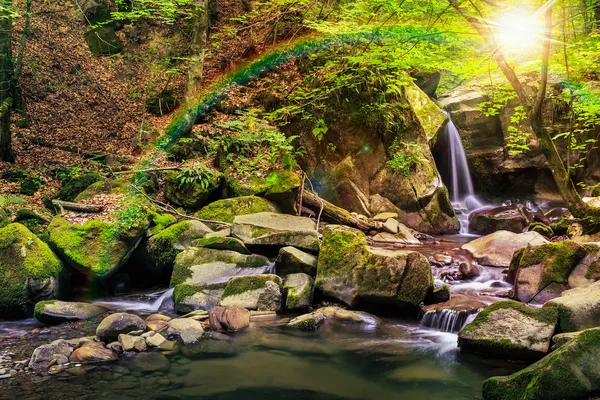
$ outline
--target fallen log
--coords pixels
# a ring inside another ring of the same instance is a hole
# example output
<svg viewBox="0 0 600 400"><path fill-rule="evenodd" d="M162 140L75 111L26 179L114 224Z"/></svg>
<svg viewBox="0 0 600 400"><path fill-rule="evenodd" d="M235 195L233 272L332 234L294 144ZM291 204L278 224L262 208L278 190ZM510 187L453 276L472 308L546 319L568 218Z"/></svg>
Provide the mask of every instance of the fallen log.
<svg viewBox="0 0 600 400"><path fill-rule="evenodd" d="M63 214L65 209L78 212L89 213L99 213L104 210L104 206L102 205L84 204L64 201L58 200L52 200L52 204L57 207L61 210L61 215Z"/></svg>
<svg viewBox="0 0 600 400"><path fill-rule="evenodd" d="M364 232L368 232L374 230L378 230L374 224L360 219L354 216L345 209L338 207L327 201L322 199L314 193L307 190L304 190L302 194L302 203L304 207L314 210L318 215L320 213L322 219L328 222L342 225L346 225L360 230Z"/></svg>

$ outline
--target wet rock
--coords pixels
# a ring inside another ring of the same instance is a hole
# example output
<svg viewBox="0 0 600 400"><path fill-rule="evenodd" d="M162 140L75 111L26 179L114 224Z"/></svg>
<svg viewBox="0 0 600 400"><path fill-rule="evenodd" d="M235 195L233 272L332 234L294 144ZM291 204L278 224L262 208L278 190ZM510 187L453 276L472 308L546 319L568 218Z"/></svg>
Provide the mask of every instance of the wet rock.
<svg viewBox="0 0 600 400"><path fill-rule="evenodd" d="M220 306L212 309L209 314L209 320L211 329L218 331L236 331L244 329L249 326L250 316L250 312L246 309L242 307L224 307Z"/></svg>
<svg viewBox="0 0 600 400"><path fill-rule="evenodd" d="M528 229L529 231L536 232L545 237L549 239L553 237L554 233L551 227L545 224L536 222L536 223L531 224Z"/></svg>
<svg viewBox="0 0 600 400"><path fill-rule="evenodd" d="M287 325L289 327L302 330L311 331L317 330L320 325L325 321L325 317L320 311L316 311L311 313L302 315L291 320Z"/></svg>
<svg viewBox="0 0 600 400"><path fill-rule="evenodd" d="M549 352L552 337L558 322L558 310L552 307L539 309L529 307L521 303L513 301L502 301L491 305L478 314L474 321L467 325L459 332L458 345L462 350L511 359L533 359L540 358Z"/></svg>
<svg viewBox="0 0 600 400"><path fill-rule="evenodd" d="M118 356L112 350L105 347L103 343L99 342L87 342L80 347L73 351L73 352L69 358L70 361L76 363L85 363L107 361L113 361L118 359Z"/></svg>
<svg viewBox="0 0 600 400"><path fill-rule="evenodd" d="M338 225L328 225L323 232L323 241L319 258L316 287L326 295L354 307L361 301L385 301L416 310L433 287L432 283L433 279L430 265L426 257L417 252L403 250L395 251L369 247L365 235L356 229Z"/></svg>
<svg viewBox="0 0 600 400"><path fill-rule="evenodd" d="M449 287L446 284L434 289L433 288L432 292L427 295L425 302L425 304L434 304L446 302L450 300L451 296Z"/></svg>
<svg viewBox="0 0 600 400"><path fill-rule="evenodd" d="M238 239L230 237L223 237L215 236L194 241L193 244L194 247L204 247L219 250L228 250L237 252L241 254L249 255L252 254L246 247L242 241Z"/></svg>
<svg viewBox="0 0 600 400"><path fill-rule="evenodd" d="M421 244L407 229L405 233L401 231L395 235L388 232L382 232L378 233L374 236L372 240L376 243L399 244Z"/></svg>
<svg viewBox="0 0 600 400"><path fill-rule="evenodd" d="M387 232L392 234L396 234L399 233L400 225L400 224L396 219L390 218L385 221L383 225L383 229Z"/></svg>
<svg viewBox="0 0 600 400"><path fill-rule="evenodd" d="M398 213L392 212L385 212L375 215L373 218L374 221L378 221L383 222L387 221L389 219L394 218L398 218Z"/></svg>
<svg viewBox="0 0 600 400"><path fill-rule="evenodd" d="M117 340L119 334L127 334L133 331L146 329L146 323L139 317L133 314L121 313L117 313L109 316L102 320L96 330L96 335L105 342Z"/></svg>
<svg viewBox="0 0 600 400"><path fill-rule="evenodd" d="M365 312L347 310L340 307L333 306L329 306L318 309L317 312L321 313L326 319L330 319L345 322L350 322L368 325L375 325L379 324L380 320L376 317L372 315Z"/></svg>
<svg viewBox="0 0 600 400"><path fill-rule="evenodd" d="M589 285L564 291L561 296L551 300L544 305L544 308L557 308L559 316L561 331L568 332L579 331L595 327L600 326L600 281Z"/></svg>
<svg viewBox="0 0 600 400"><path fill-rule="evenodd" d="M171 338L174 337L180 337L184 344L189 344L194 343L200 339L203 335L204 331L202 323L190 318L177 318L169 321L168 326L165 332L166 336Z"/></svg>
<svg viewBox="0 0 600 400"><path fill-rule="evenodd" d="M70 357L72 350L65 340L57 340L52 343L40 346L34 350L29 365L30 368L36 371L46 370L49 366L50 362L59 356Z"/></svg>
<svg viewBox="0 0 600 400"><path fill-rule="evenodd" d="M134 356L130 361L130 368L134 371L139 371L145 373L161 371L168 371L170 368L170 363L168 359L162 354L157 352L146 352L144 353L140 353Z"/></svg>
<svg viewBox="0 0 600 400"><path fill-rule="evenodd" d="M493 233L502 230L517 233L521 233L534 221L533 217L525 207L521 205L506 206L475 211L469 215L469 232L471 233L484 235Z"/></svg>
<svg viewBox="0 0 600 400"><path fill-rule="evenodd" d="M491 378L484 382L482 391L484 400L506 400L515 398L549 400L577 399L588 398L590 394L598 392L600 388L600 371L597 367L600 348L600 329L585 331L539 361L521 371L507 377L497 377Z"/></svg>
<svg viewBox="0 0 600 400"><path fill-rule="evenodd" d="M124 351L122 344L120 342L116 341L108 344L107 347L109 349L116 353L118 355L122 354Z"/></svg>
<svg viewBox="0 0 600 400"><path fill-rule="evenodd" d="M197 327L185 329L181 332L180 337L180 341L185 345L190 345L195 343L202 339L204 335L204 330L197 329Z"/></svg>
<svg viewBox="0 0 600 400"><path fill-rule="evenodd" d="M469 251L478 262L482 265L500 267L507 267L510 265L513 255L516 251L526 247L537 246L548 243L546 239L536 232L530 232L518 234L506 231L499 231L474 240L462 246L461 249Z"/></svg>
<svg viewBox="0 0 600 400"><path fill-rule="evenodd" d="M304 309L310 307L312 304L314 293L314 280L308 275L301 273L287 275L285 282L284 289L287 293L286 300L286 308L289 310Z"/></svg>
<svg viewBox="0 0 600 400"><path fill-rule="evenodd" d="M466 262L462 262L459 267L459 271L464 279L471 279L480 276L480 270L474 265L470 263Z"/></svg>
<svg viewBox="0 0 600 400"><path fill-rule="evenodd" d="M153 314L149 316L148 316L145 321L148 328L154 331L159 331L163 329L172 318L161 314Z"/></svg>
<svg viewBox="0 0 600 400"><path fill-rule="evenodd" d="M165 343L166 339L159 333L155 333L145 339L148 346L151 347L159 347L159 348Z"/></svg>
<svg viewBox="0 0 600 400"><path fill-rule="evenodd" d="M319 251L319 246L318 233L314 222L309 218L299 217L285 214L267 213L260 213L240 216L236 216L233 223L232 231L232 235L240 239L247 245L280 246L278 247L290 246L311 251Z"/></svg>
<svg viewBox="0 0 600 400"><path fill-rule="evenodd" d="M139 336L135 336L123 334L118 335L118 340L122 347L123 351L130 351L134 350L140 352L147 350L147 346L146 341L143 337Z"/></svg>
<svg viewBox="0 0 600 400"><path fill-rule="evenodd" d="M225 306L237 306L252 310L267 311L277 311L281 308L282 296L282 281L280 277L270 274L260 275L234 277L229 280L224 290L220 305Z"/></svg>
<svg viewBox="0 0 600 400"><path fill-rule="evenodd" d="M221 283L207 284L180 284L175 287L173 297L175 305L175 311L180 314L190 313L195 310L209 310L218 305L222 298L227 281Z"/></svg>
<svg viewBox="0 0 600 400"><path fill-rule="evenodd" d="M449 300L440 303L429 305L424 308L424 312L431 311L451 310L456 311L464 311L470 314L477 312L485 308L498 300L489 297L454 294Z"/></svg>
<svg viewBox="0 0 600 400"><path fill-rule="evenodd" d="M314 256L293 247L288 246L280 249L279 254L276 260L276 268L279 274L304 273L315 277L317 270L317 265L318 259Z"/></svg>
<svg viewBox="0 0 600 400"><path fill-rule="evenodd" d="M255 196L240 196L216 201L202 208L195 216L201 219L233 223L235 216L254 214L262 212L268 212L279 213L281 211L278 205L266 199Z"/></svg>
<svg viewBox="0 0 600 400"><path fill-rule="evenodd" d="M80 321L90 319L108 311L106 308L93 304L77 302L69 302L53 300L39 302L37 303L34 310L34 317L40 322L51 325L67 322Z"/></svg>
<svg viewBox="0 0 600 400"><path fill-rule="evenodd" d="M433 257L436 261L445 265L449 265L453 263L453 258L449 255L448 254L436 253Z"/></svg>

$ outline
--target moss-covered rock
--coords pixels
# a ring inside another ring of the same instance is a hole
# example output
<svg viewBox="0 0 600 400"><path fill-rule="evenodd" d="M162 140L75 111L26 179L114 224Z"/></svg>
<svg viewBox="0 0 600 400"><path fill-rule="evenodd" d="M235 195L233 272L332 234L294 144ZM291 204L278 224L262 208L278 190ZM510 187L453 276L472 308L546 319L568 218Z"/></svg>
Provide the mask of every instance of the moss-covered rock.
<svg viewBox="0 0 600 400"><path fill-rule="evenodd" d="M591 330L582 333L539 361L521 371L507 377L496 377L488 379L483 385L483 399L488 400L549 400L582 399L600 390L600 371L598 367L598 355L600 351L600 330Z"/></svg>
<svg viewBox="0 0 600 400"><path fill-rule="evenodd" d="M10 224L11 222L10 217L9 219L8 214L5 209L0 208L0 228L2 228Z"/></svg>
<svg viewBox="0 0 600 400"><path fill-rule="evenodd" d="M207 284L180 284L175 286L173 296L175 307L175 311L180 314L185 314L197 310L206 310L208 311L219 304L223 295L224 290L227 283L222 281L221 283Z"/></svg>
<svg viewBox="0 0 600 400"><path fill-rule="evenodd" d="M595 283L585 286L569 290L563 292L560 297L553 299L546 303L544 307L557 308L559 313L560 327L563 332L571 332L578 331L598 326L600 326L600 281Z"/></svg>
<svg viewBox="0 0 600 400"><path fill-rule="evenodd" d="M61 187L58 194L58 199L66 201L72 201L82 192L93 184L102 180L103 179L101 175L95 172L83 172L71 177L70 177L62 181Z"/></svg>
<svg viewBox="0 0 600 400"><path fill-rule="evenodd" d="M303 273L307 274L311 276L316 276L318 259L312 255L290 246L280 249L276 262L276 266L278 273L282 274Z"/></svg>
<svg viewBox="0 0 600 400"><path fill-rule="evenodd" d="M427 296L425 302L426 305L430 305L435 304L444 303L450 300L451 296L449 287L446 284L441 286L433 289Z"/></svg>
<svg viewBox="0 0 600 400"><path fill-rule="evenodd" d="M314 293L314 280L309 275L302 273L296 273L294 274L290 274L286 276L284 287L284 291L286 294L286 298L285 305L288 310L306 309L312 305Z"/></svg>
<svg viewBox="0 0 600 400"><path fill-rule="evenodd" d="M228 250L237 252L241 254L250 255L251 253L246 247L242 241L238 239L230 237L216 236L208 237L194 241L192 245L195 247L203 247L220 250Z"/></svg>
<svg viewBox="0 0 600 400"><path fill-rule="evenodd" d="M374 301L391 303L416 311L427 295L433 288L433 281L430 264L422 254L412 251L394 251L368 247L366 237L362 232L345 226L331 225L324 229L317 270L316 286L326 295L341 301L351 307L356 307L361 301Z"/></svg>
<svg viewBox="0 0 600 400"><path fill-rule="evenodd" d="M17 223L12 223L0 229L0 314L4 318L20 317L32 311L34 304L42 300L48 300L56 298L58 293L59 276L63 269L63 264L50 248L24 226Z"/></svg>
<svg viewBox="0 0 600 400"><path fill-rule="evenodd" d="M228 193L232 196L262 196L278 198L298 189L301 183L300 175L296 172L291 170L277 170L267 173L263 178L255 175L240 179L233 173L226 173L225 177Z"/></svg>
<svg viewBox="0 0 600 400"><path fill-rule="evenodd" d="M123 43L120 38L116 35L114 27L110 25L104 25L95 28L85 33L84 37L92 54L101 56L117 54L121 52L123 48Z"/></svg>
<svg viewBox="0 0 600 400"><path fill-rule="evenodd" d="M547 238L550 238L554 236L554 233L551 227L545 224L541 223L534 223L529 226L529 231L536 232L543 236Z"/></svg>
<svg viewBox="0 0 600 400"><path fill-rule="evenodd" d="M213 173L207 176L203 182L199 179L181 184L178 172L172 171L167 173L164 191L165 198L179 206L191 209L198 209L206 205L214 195L221 185L222 173Z"/></svg>
<svg viewBox="0 0 600 400"><path fill-rule="evenodd" d="M318 329L321 324L326 320L324 316L320 311L316 311L311 313L302 315L291 320L287 325L287 326L291 328L298 329L306 331L314 331Z"/></svg>
<svg viewBox="0 0 600 400"><path fill-rule="evenodd" d="M196 284L222 282L233 276L239 275L244 273L253 275L267 272L271 269L267 257L256 255L244 255L236 252L224 250L218 250L206 248L197 248L191 247L178 254L175 260L174 268L171 280L171 288L182 283Z"/></svg>
<svg viewBox="0 0 600 400"><path fill-rule="evenodd" d="M266 274L264 275L242 276L231 278L228 282L223 293L220 305L225 306L239 306L250 310L269 311L277 311L281 308L282 292L282 279L276 275Z"/></svg>
<svg viewBox="0 0 600 400"><path fill-rule="evenodd" d="M44 235L48 222L45 218L40 216L33 211L29 209L19 209L16 213L14 220L14 222L18 222L26 227L33 233L41 237L40 235Z"/></svg>
<svg viewBox="0 0 600 400"><path fill-rule="evenodd" d="M319 247L319 240L316 225L312 219L283 214L263 212L261 213L237 216L234 219L232 230L232 236L236 237L243 241L245 245L256 245L280 247L291 246L311 251L318 251Z"/></svg>
<svg viewBox="0 0 600 400"><path fill-rule="evenodd" d="M482 265L498 267L508 267L516 251L531 246L537 246L549 243L543 236L536 232L529 232L518 234L506 231L499 231L492 234L481 237L470 242L462 246L461 249L466 250Z"/></svg>
<svg viewBox="0 0 600 400"><path fill-rule="evenodd" d="M259 196L244 196L233 198L218 200L202 208L195 216L200 219L218 221L229 223L233 222L235 216L259 213L262 212L272 212L277 213L282 212L276 204Z"/></svg>
<svg viewBox="0 0 600 400"><path fill-rule="evenodd" d="M72 322L90 319L104 313L109 312L106 308L93 304L77 302L69 302L54 300L40 301L35 305L34 312L34 318L43 323L51 325L67 322Z"/></svg>
<svg viewBox="0 0 600 400"><path fill-rule="evenodd" d="M459 332L458 341L459 347L464 350L494 356L513 359L534 359L539 358L547 354L550 348L551 340L558 322L558 309L550 307L538 309L529 307L521 303L513 301L501 301L486 307L482 312L478 314L474 321L467 325Z"/></svg>

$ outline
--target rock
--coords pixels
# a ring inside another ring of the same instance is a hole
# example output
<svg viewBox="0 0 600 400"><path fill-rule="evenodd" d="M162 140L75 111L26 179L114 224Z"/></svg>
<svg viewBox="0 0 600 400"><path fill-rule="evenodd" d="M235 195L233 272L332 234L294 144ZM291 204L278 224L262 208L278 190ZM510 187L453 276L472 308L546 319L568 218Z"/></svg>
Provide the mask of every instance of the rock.
<svg viewBox="0 0 600 400"><path fill-rule="evenodd" d="M58 199L65 201L72 201L83 191L93 184L103 179L101 175L96 172L82 171L74 176L69 176L69 178L62 181L61 187L58 194Z"/></svg>
<svg viewBox="0 0 600 400"><path fill-rule="evenodd" d="M55 359L57 356L70 357L72 350L66 341L61 339L45 345L40 346L34 350L29 363L29 367L35 371L40 371L47 370L51 361Z"/></svg>
<svg viewBox="0 0 600 400"><path fill-rule="evenodd" d="M266 199L255 196L243 196L233 198L218 200L202 208L195 216L200 219L224 222L229 223L233 223L235 216L253 214L263 212L267 212L280 213L281 211L277 204Z"/></svg>
<svg viewBox="0 0 600 400"><path fill-rule="evenodd" d="M588 285L596 281L600 280L600 249L596 249L596 245L585 244L584 248L587 254L575 267L568 278L568 285L571 289Z"/></svg>
<svg viewBox="0 0 600 400"><path fill-rule="evenodd" d="M433 288L432 292L427 295L425 302L426 305L442 303L449 301L451 297L449 288L446 284L434 289Z"/></svg>
<svg viewBox="0 0 600 400"><path fill-rule="evenodd" d="M123 43L120 38L116 34L114 28L109 25L104 25L95 28L85 33L84 37L92 54L102 56L106 56L116 54L121 52L123 48Z"/></svg>
<svg viewBox="0 0 600 400"><path fill-rule="evenodd" d="M225 306L239 306L250 310L269 311L277 311L281 308L282 294L282 282L281 278L275 275L268 274L264 275L260 275L233 277L228 282L224 290L220 305Z"/></svg>
<svg viewBox="0 0 600 400"><path fill-rule="evenodd" d="M132 314L122 313L115 313L103 319L96 329L96 334L100 340L107 342L117 340L119 334L127 334L133 331L142 330L142 331L146 329L146 323L138 316Z"/></svg>
<svg viewBox="0 0 600 400"><path fill-rule="evenodd" d="M319 258L316 285L324 294L340 301L353 308L361 301L384 301L416 310L433 287L431 269L426 257L417 252L404 250L394 251L368 247L365 235L356 229L337 225L329 225L323 231L323 240Z"/></svg>
<svg viewBox="0 0 600 400"><path fill-rule="evenodd" d="M530 224L534 222L533 216L520 204L515 206L506 206L489 209L477 210L470 214L469 219L469 232L471 233L484 235L493 233L500 230L518 233L523 232Z"/></svg>
<svg viewBox="0 0 600 400"><path fill-rule="evenodd" d="M390 218L388 219L387 219L383 225L383 229L388 232L392 234L397 234L398 232L399 234L400 224L396 219Z"/></svg>
<svg viewBox="0 0 600 400"><path fill-rule="evenodd" d="M199 341L204 335L204 330L197 329L197 327L193 328L184 329L181 333L180 336L180 341L185 345L190 345L195 343Z"/></svg>
<svg viewBox="0 0 600 400"><path fill-rule="evenodd" d="M282 246L290 246L311 251L319 251L319 245L318 233L314 221L308 218L283 214L269 213L258 213L248 215L236 216L233 223L232 231L232 235L240 239L247 245Z"/></svg>
<svg viewBox="0 0 600 400"><path fill-rule="evenodd" d="M108 311L106 308L93 304L77 302L67 302L54 300L45 301L39 302L35 305L34 316L40 322L51 325L69 322L87 320L104 313Z"/></svg>
<svg viewBox="0 0 600 400"><path fill-rule="evenodd" d="M310 276L303 273L301 273L286 275L284 290L287 294L286 299L286 308L289 310L304 309L310 307L312 304L314 293L314 281Z"/></svg>
<svg viewBox="0 0 600 400"><path fill-rule="evenodd" d="M135 336L124 334L118 334L118 340L122 347L123 351L130 351L134 350L140 352L147 350L147 346L146 341L143 337L139 336Z"/></svg>
<svg viewBox="0 0 600 400"><path fill-rule="evenodd" d="M558 334L553 337L552 340L554 344L553 349L554 350L559 347L563 345L576 337L583 332L587 331L587 330L583 330L585 331L570 332ZM598 330L600 328L592 328L588 330Z"/></svg>
<svg viewBox="0 0 600 400"><path fill-rule="evenodd" d="M278 201L288 199L295 199L295 195L301 184L301 175L294 168L282 170L277 169L266 171L260 176L253 174L249 176L241 176L236 168L230 168L225 171L226 187L227 194L232 197L241 196L259 196L264 197ZM226 166L230 166L229 162Z"/></svg>
<svg viewBox="0 0 600 400"><path fill-rule="evenodd" d="M149 316L148 316L145 321L148 328L152 330L153 331L159 331L163 329L172 318L161 314L153 314Z"/></svg>
<svg viewBox="0 0 600 400"><path fill-rule="evenodd" d="M209 314L209 321L211 329L218 331L236 331L244 329L249 326L250 318L250 313L246 308L234 306L230 307L224 307L220 306L212 308Z"/></svg>
<svg viewBox="0 0 600 400"><path fill-rule="evenodd" d="M318 259L314 256L293 247L288 246L280 249L279 254L276 260L276 268L279 274L304 273L315 277L317 270L317 265Z"/></svg>
<svg viewBox="0 0 600 400"><path fill-rule="evenodd" d="M267 272L270 268L268 259L266 257L257 255L245 255L232 251L203 248L190 248L180 253L176 258L173 273L171 279L171 288L181 283L195 284L210 283L216 283L227 279L232 276L243 274L244 269L249 272L244 273L250 275Z"/></svg>
<svg viewBox="0 0 600 400"><path fill-rule="evenodd" d="M450 297L449 300L435 304L429 305L423 309L425 312L430 311L453 310L451 311L463 311L471 314L482 310L491 304L498 301L493 298L486 296L476 296L455 294Z"/></svg>
<svg viewBox="0 0 600 400"><path fill-rule="evenodd" d="M373 242L377 243L400 244L420 244L419 240L414 237L406 227L404 227L407 230L405 231L401 228L399 232L394 235L388 232L383 232L376 234L373 238ZM403 227L401 224L400 227Z"/></svg>
<svg viewBox="0 0 600 400"><path fill-rule="evenodd" d="M572 332L600 326L600 281L589 285L564 291L561 296L551 300L544 305L544 308L558 308L560 327L563 332Z"/></svg>
<svg viewBox="0 0 600 400"><path fill-rule="evenodd" d="M376 317L372 315L365 312L347 310L340 307L333 306L319 308L317 312L321 313L327 319L331 319L343 322L350 322L362 324L367 325L375 325L379 324L380 320Z"/></svg>
<svg viewBox="0 0 600 400"><path fill-rule="evenodd" d="M374 221L386 222L387 220L392 219L398 218L398 213L394 212L385 212L375 215L373 218Z"/></svg>
<svg viewBox="0 0 600 400"><path fill-rule="evenodd" d="M63 265L59 258L51 251L49 247L23 225L16 223L12 223L0 229L0 315L4 318L19 318L30 314L35 304L40 301L58 298L59 286L59 277L63 269Z"/></svg>
<svg viewBox="0 0 600 400"><path fill-rule="evenodd" d="M561 241L538 246L525 248L516 252L510 265L508 278L509 282L514 283L515 298L525 303L543 304L550 300L559 296L564 290L568 289L568 280L570 275L587 254L586 248L572 241Z"/></svg>
<svg viewBox="0 0 600 400"><path fill-rule="evenodd" d="M482 391L484 399L489 400L536 399L543 400L583 399L600 390L600 372L598 368L598 355L600 351L600 330L596 329L584 332L562 346L534 364L508 377L493 377L484 382Z"/></svg>
<svg viewBox="0 0 600 400"><path fill-rule="evenodd" d="M480 270L474 265L470 263L466 262L462 262L459 267L459 271L464 279L471 279L480 276Z"/></svg>
<svg viewBox="0 0 600 400"><path fill-rule="evenodd" d="M181 337L185 334L186 338L189 339L194 337L199 338L204 334L202 323L190 318L176 318L169 321L165 333L168 337L177 336Z"/></svg>
<svg viewBox="0 0 600 400"><path fill-rule="evenodd" d="M146 342L149 347L157 347L159 348L165 343L166 339L159 333L155 333L155 334L150 336L145 339Z"/></svg>
<svg viewBox="0 0 600 400"><path fill-rule="evenodd" d="M558 312L556 308L543 308L539 309L528 307L521 303L513 301L502 301L490 305L477 315L474 321L467 325L459 332L458 345L462 350L511 359L538 359L548 353L552 337L558 322Z"/></svg>
<svg viewBox="0 0 600 400"><path fill-rule="evenodd" d="M158 352L143 352L145 353L140 353L131 358L130 362L130 368L134 371L138 371L143 373L147 373L160 371L167 372L170 368L170 363L168 359L162 354Z"/></svg>
<svg viewBox="0 0 600 400"><path fill-rule="evenodd" d="M453 258L449 255L448 254L436 253L433 257L435 261L445 265L449 265L453 263Z"/></svg>
<svg viewBox="0 0 600 400"><path fill-rule="evenodd" d="M287 325L289 327L298 329L302 330L311 331L317 330L319 326L323 323L325 319L324 315L320 312L316 311L311 313L302 315L291 320Z"/></svg>
<svg viewBox="0 0 600 400"><path fill-rule="evenodd" d="M531 224L528 229L528 231L535 232L536 232L543 236L547 238L551 238L555 235L551 227L545 224L536 222L536 223Z"/></svg>
<svg viewBox="0 0 600 400"><path fill-rule="evenodd" d="M215 237L205 238L200 240L196 240L193 244L194 247L204 247L212 249L223 250L228 250L237 252L241 254L249 255L252 254L246 247L242 241L238 239L230 237L225 237L213 236Z"/></svg>
<svg viewBox="0 0 600 400"><path fill-rule="evenodd" d="M80 347L74 350L69 359L72 363L85 363L107 361L114 361L118 359L118 357L112 350L105 347L103 343L99 342L86 342Z"/></svg>
<svg viewBox="0 0 600 400"><path fill-rule="evenodd" d="M222 298L225 287L227 285L226 281L221 283L207 284L180 284L175 287L173 298L175 305L175 311L180 314L190 313L195 310L209 310L218 305Z"/></svg>
<svg viewBox="0 0 600 400"><path fill-rule="evenodd" d="M462 246L461 249L469 251L478 262L483 265L499 267L509 267L514 253L520 249L532 246L537 246L548 243L544 237L535 232L530 232L518 234L506 231L499 231L474 240Z"/></svg>
<svg viewBox="0 0 600 400"><path fill-rule="evenodd" d="M222 180L222 174L214 172L204 176L207 178L202 180L199 179L181 184L179 177L179 172L173 171L167 173L164 189L165 198L176 205L191 209L198 209L206 205L219 188Z"/></svg>
<svg viewBox="0 0 600 400"><path fill-rule="evenodd" d="M116 341L116 342L109 343L106 347L110 350L111 350L118 355L122 354L124 351L122 344L120 342Z"/></svg>

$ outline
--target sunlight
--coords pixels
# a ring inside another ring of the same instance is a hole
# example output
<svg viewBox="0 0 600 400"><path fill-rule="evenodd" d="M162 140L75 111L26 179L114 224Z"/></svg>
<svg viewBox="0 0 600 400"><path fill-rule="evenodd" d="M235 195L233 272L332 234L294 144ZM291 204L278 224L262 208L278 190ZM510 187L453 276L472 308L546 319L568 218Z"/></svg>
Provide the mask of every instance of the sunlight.
<svg viewBox="0 0 600 400"><path fill-rule="evenodd" d="M522 52L530 49L541 43L543 34L543 25L536 14L531 14L527 9L512 9L502 16L499 20L494 23L495 27L494 32L500 47L507 51L514 52Z"/></svg>

